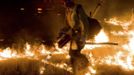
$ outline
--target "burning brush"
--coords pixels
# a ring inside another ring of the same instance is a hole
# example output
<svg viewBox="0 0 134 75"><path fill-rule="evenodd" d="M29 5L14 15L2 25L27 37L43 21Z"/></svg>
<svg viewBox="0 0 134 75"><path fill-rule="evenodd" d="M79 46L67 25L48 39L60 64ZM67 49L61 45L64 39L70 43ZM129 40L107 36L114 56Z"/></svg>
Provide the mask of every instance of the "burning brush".
<svg viewBox="0 0 134 75"><path fill-rule="evenodd" d="M51 48L54 49L52 53L52 50L48 50L45 45L32 45L28 43L26 43L23 49L24 51L23 53L19 53L13 48L8 47L0 50L0 75L12 75L10 74L17 75L54 75L58 74L63 75L71 75L72 69L69 62L70 57L68 54L69 47L69 43L66 44L63 48L59 48L57 43L56 45L55 43L55 48ZM89 63L88 69L85 75L116 75L114 74L123 75L133 75L134 73L134 62L133 64L134 58L134 51L133 44L134 34L133 30L130 30L130 32L128 28L128 43L121 45L123 44L118 45L118 43L112 43L108 42L111 40L109 38L104 31L105 30L101 30L97 36L95 36L95 40L93 42L89 41L87 41L87 43L83 49L82 53L85 54L90 62ZM101 53L106 54L106 52L107 50L109 54L113 51L111 50L115 50L117 52L113 55L109 55L102 57L101 58ZM95 55L98 51L100 55ZM111 48L111 45L116 45L116 47L112 46ZM96 49L96 53L95 51Z"/></svg>

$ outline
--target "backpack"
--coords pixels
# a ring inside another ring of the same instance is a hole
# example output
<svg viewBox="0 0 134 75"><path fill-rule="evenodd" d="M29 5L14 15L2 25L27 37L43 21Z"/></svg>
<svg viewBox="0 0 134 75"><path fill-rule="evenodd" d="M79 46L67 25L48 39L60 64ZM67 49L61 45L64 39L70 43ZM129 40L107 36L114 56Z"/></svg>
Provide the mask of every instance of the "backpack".
<svg viewBox="0 0 134 75"><path fill-rule="evenodd" d="M81 5L79 4L78 3L76 10L76 12L79 18L82 22L84 26L84 32L86 36L86 39L91 39L95 37L95 35L97 35L100 31L102 28L98 20L94 19L95 18L90 18L85 12Z"/></svg>

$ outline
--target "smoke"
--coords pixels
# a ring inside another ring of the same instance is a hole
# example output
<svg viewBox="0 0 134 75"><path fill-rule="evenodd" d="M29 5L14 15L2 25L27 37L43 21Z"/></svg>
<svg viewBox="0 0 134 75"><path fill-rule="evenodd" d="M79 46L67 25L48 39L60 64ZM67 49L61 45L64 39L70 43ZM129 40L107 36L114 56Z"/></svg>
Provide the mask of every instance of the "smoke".
<svg viewBox="0 0 134 75"><path fill-rule="evenodd" d="M1 45L4 46L8 46L12 44L13 43L33 42L36 41L42 42L47 41L45 42L49 44L47 45L51 45L56 39L57 36L60 29L65 25L64 20L64 10L62 6L55 3L49 3L51 4L47 7L45 7L45 2L44 5L42 7L43 10L42 11L40 14L37 12L38 7L39 7L38 5L42 3L42 1L20 0L21 1L16 0L12 1L8 0L2 0L0 3L1 4L0 11L0 39L4 40L0 42ZM23 9L23 10L20 9L24 8Z"/></svg>
<svg viewBox="0 0 134 75"><path fill-rule="evenodd" d="M115 16L121 16L127 13L131 14L131 9L134 8L134 4L133 6L134 1L132 0L101 0L105 2L102 3L102 5L98 11L95 17L95 18L99 20L103 20L105 18L109 18ZM82 4L85 10L88 15L89 15L91 11L92 13L99 2L99 0L83 0L85 1L81 0L75 0L78 2L76 3Z"/></svg>
<svg viewBox="0 0 134 75"><path fill-rule="evenodd" d="M113 17L114 16L118 16L119 17L126 14L126 13L131 14L131 10L134 6L133 3L134 1L132 0L113 0L115 1L111 0L105 0L104 4L103 5L100 10L100 12L98 12L97 16L96 14L97 17L102 19L107 18Z"/></svg>
<svg viewBox="0 0 134 75"><path fill-rule="evenodd" d="M18 0L11 1L7 0L2 0L0 3L1 4L0 11L0 39L4 39L6 41L2 42L1 43L1 44L6 43L4 44L9 44L15 41L19 42L18 38L19 39L26 41L37 41L35 40L45 41L51 44L55 41L57 36L58 36L58 32L61 31L59 30L65 26L65 20L64 9L62 5L58 4L58 1L53 1L53 2L49 4L50 3L46 4L49 6L45 7L45 2L42 7L43 9L42 13L40 14L37 13L37 9L39 4L44 3L41 1L34 1L28 0L30 1L25 0L21 1L23 0L18 1ZM134 1L132 0L110 0L104 0L104 2L103 4L97 13L95 17L95 18L99 20L103 20L105 18L109 18L113 16L120 16L127 13L129 14L131 13L131 9L134 7L133 4ZM90 12L93 12L99 0L74 0L78 3L82 4L87 14L90 15ZM19 10L24 7L24 11Z"/></svg>

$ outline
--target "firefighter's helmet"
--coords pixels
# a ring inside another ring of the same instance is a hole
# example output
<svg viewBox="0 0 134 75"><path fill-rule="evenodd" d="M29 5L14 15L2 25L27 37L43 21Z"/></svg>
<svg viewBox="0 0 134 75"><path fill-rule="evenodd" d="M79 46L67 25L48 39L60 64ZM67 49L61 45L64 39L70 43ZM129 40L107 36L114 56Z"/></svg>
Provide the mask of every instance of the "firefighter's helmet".
<svg viewBox="0 0 134 75"><path fill-rule="evenodd" d="M74 1L72 0L64 0L65 4L67 7L71 7L74 6Z"/></svg>

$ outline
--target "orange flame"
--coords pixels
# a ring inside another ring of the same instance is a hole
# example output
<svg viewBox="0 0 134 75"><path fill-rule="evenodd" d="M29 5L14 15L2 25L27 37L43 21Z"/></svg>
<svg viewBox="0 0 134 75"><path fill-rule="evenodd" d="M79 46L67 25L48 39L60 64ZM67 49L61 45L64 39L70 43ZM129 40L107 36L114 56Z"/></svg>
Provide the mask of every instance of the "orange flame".
<svg viewBox="0 0 134 75"><path fill-rule="evenodd" d="M108 42L109 40L109 38L108 37L104 31L105 30L101 30L97 36L95 37L95 41L96 43L103 42Z"/></svg>
<svg viewBox="0 0 134 75"><path fill-rule="evenodd" d="M95 41L92 41L96 43L104 42L108 42L109 40L109 39L105 32L103 31L105 30L101 30L98 34L99 35L95 36ZM87 44L86 44L83 49L85 50L88 49L90 50L95 48L98 47L103 47L100 45L93 45L95 46ZM91 42L89 40L85 42Z"/></svg>

